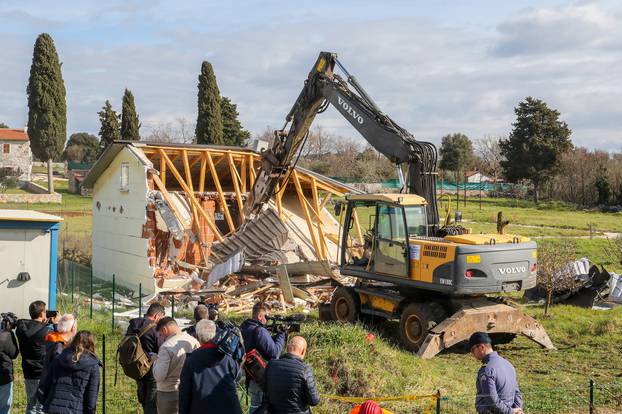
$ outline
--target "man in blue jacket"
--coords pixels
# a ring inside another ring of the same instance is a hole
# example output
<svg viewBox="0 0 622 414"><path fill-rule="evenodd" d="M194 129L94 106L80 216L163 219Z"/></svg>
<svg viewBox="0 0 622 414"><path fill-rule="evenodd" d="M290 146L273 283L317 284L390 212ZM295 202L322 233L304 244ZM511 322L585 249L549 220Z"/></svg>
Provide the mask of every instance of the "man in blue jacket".
<svg viewBox="0 0 622 414"><path fill-rule="evenodd" d="M263 303L259 302L253 306L252 314L252 318L243 322L240 328L243 338L245 348L247 352L256 349L266 362L278 358L282 351L286 340L287 332L279 332L272 336L265 326L269 310ZM254 414L257 409L261 406L264 396L263 392L259 387L255 381L251 380L249 384L250 403L248 414Z"/></svg>
<svg viewBox="0 0 622 414"><path fill-rule="evenodd" d="M216 334L216 326L213 320L201 320L196 325L196 332L201 346L186 356L180 376L179 391L179 414L198 414L211 413L242 414L242 409L237 394L236 384L241 378L241 370L237 362L230 356L219 351L212 341Z"/></svg>
<svg viewBox="0 0 622 414"><path fill-rule="evenodd" d="M473 356L484 364L478 372L476 382L477 393L475 402L477 413L482 414L523 414L522 405L522 396L517 382L515 369L511 364L492 349L491 339L487 333L481 332L476 332L469 338L469 348Z"/></svg>

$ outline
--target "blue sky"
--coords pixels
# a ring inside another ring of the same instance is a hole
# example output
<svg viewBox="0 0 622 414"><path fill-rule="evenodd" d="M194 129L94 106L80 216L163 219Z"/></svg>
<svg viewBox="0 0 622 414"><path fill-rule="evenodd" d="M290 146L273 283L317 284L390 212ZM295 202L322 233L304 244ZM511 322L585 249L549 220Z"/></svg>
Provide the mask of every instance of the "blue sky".
<svg viewBox="0 0 622 414"><path fill-rule="evenodd" d="M602 1L555 2L551 1L312 1L192 1L176 2L154 1L0 1L0 121L21 128L27 120L26 86L34 42L38 33L49 32L55 40L67 89L68 132L99 131L97 112L108 98L118 110L125 86L134 92L144 135L164 126L176 128L182 119L191 124L196 120L196 82L201 63L205 58L214 65L221 93L237 103L242 123L253 133L261 133L267 126L280 127L320 49L337 52L349 71L356 75L381 108L420 139L438 142L446 133L463 132L475 139L508 134L514 118L513 107L528 95L543 99L560 112L573 131L573 141L578 145L607 150L622 150L622 3ZM356 132L331 109L317 118L316 123L337 134L356 137Z"/></svg>

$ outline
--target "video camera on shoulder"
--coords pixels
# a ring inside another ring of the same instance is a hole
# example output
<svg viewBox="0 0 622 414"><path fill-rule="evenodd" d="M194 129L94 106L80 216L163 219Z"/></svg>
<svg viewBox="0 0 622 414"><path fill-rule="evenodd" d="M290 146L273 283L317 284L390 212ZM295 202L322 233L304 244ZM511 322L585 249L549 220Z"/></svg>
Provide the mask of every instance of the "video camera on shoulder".
<svg viewBox="0 0 622 414"><path fill-rule="evenodd" d="M289 333L293 332L295 333L300 332L301 324L303 322L307 319L305 314L293 314L295 315L285 316L279 315L271 316L267 316L268 323L266 327L273 334L282 332Z"/></svg>
<svg viewBox="0 0 622 414"><path fill-rule="evenodd" d="M1 313L0 316L1 319L0 324L0 329L4 331L11 330L15 329L17 324L18 319L16 315L15 314L11 312L6 312L8 313Z"/></svg>

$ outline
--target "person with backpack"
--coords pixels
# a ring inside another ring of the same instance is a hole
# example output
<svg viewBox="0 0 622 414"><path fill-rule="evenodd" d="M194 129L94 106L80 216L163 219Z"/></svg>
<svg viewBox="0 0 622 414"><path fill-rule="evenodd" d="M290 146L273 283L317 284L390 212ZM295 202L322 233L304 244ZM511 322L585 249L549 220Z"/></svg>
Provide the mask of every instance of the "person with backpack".
<svg viewBox="0 0 622 414"><path fill-rule="evenodd" d="M153 364L153 375L156 381L157 387L157 400L158 414L177 414L179 397L178 390L181 371L187 355L200 346L199 341L185 332L182 332L177 323L172 317L164 317L158 323L155 329L164 340L163 344L160 346L158 354Z"/></svg>
<svg viewBox="0 0 622 414"><path fill-rule="evenodd" d="M95 346L93 334L88 331L80 331L75 335L70 344L52 363L46 376L42 381L40 389L43 396L43 411L47 414L62 414L66 413L79 414L94 414L96 410L100 377L99 367L100 363L95 354Z"/></svg>
<svg viewBox="0 0 622 414"><path fill-rule="evenodd" d="M149 307L144 317L131 319L124 339L119 346L119 360L126 374L137 381L137 398L143 409L144 414L157 414L156 392L157 388L156 381L151 370L152 360L157 354L162 341L155 329L157 322L165 316L165 310L163 306L157 303L153 303Z"/></svg>
<svg viewBox="0 0 622 414"><path fill-rule="evenodd" d="M27 402L25 414L42 414L42 408L37 397L37 392L43 369L45 359L46 347L46 343L45 339L47 335L53 328L52 324L57 322L57 316L48 318L46 302L41 301L34 301L29 306L29 314L31 319L21 319L17 321L16 330L15 332L17 337L22 358L22 368L25 381L26 398Z"/></svg>
<svg viewBox="0 0 622 414"><path fill-rule="evenodd" d="M273 359L277 359L282 351L286 341L287 332L279 332L273 335L266 329L267 318L269 310L262 302L258 302L252 308L252 318L245 320L240 327L247 355L254 355L258 353L260 358L266 363ZM250 402L248 414L254 414L262 404L264 397L262 388L263 384L259 384L256 380L247 378L248 390L250 397Z"/></svg>
<svg viewBox="0 0 622 414"><path fill-rule="evenodd" d="M213 320L202 320L197 323L196 328L197 335L201 344L200 348L187 355L180 375L179 392L179 414L242 414L242 409L237 394L236 384L241 378L241 370L237 362L228 354L220 351L214 341L216 334L216 326Z"/></svg>

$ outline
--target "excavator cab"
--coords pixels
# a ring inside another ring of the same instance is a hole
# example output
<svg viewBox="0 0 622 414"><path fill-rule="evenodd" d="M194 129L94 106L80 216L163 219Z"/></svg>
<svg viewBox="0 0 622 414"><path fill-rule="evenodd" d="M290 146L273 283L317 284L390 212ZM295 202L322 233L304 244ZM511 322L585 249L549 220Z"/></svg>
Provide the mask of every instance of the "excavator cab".
<svg viewBox="0 0 622 414"><path fill-rule="evenodd" d="M341 247L341 265L346 274L349 270L369 273L374 278L379 274L389 277L408 279L410 274L409 245L409 237L424 237L428 236L429 227L427 221L426 202L421 196L408 194L364 194L348 196L346 206L344 232Z"/></svg>

